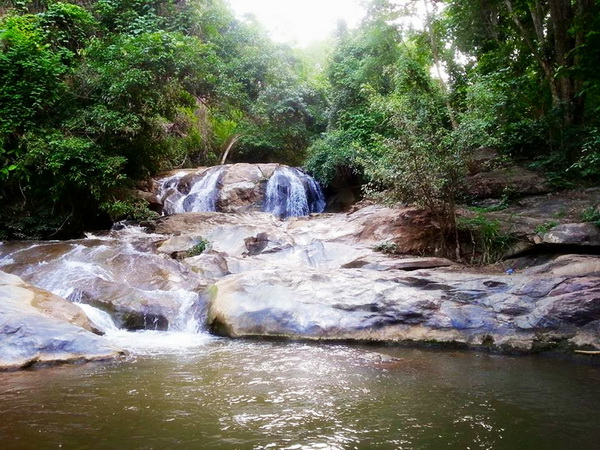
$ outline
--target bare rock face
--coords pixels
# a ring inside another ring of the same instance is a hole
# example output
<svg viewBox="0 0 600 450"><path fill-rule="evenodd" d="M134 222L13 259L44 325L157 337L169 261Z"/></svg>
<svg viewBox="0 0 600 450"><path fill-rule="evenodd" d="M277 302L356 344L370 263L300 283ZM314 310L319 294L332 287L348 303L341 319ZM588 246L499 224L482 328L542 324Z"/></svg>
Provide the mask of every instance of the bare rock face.
<svg viewBox="0 0 600 450"><path fill-rule="evenodd" d="M393 243L397 253L406 254L421 254L434 252L437 243L437 231L433 224L431 215L426 211L416 208L408 208L392 209L373 206L359 210L352 215L352 221L361 223L362 229L358 237L359 241L366 242Z"/></svg>
<svg viewBox="0 0 600 450"><path fill-rule="evenodd" d="M177 242L187 245L200 236L207 238L213 245L214 250L239 255L248 251L246 239L255 238L261 233L265 233L269 243L262 252L293 245L307 245L313 243L345 244L353 248L372 248L378 244L393 243L398 253L413 254L422 254L432 251L437 244L435 228L428 213L417 208L389 208L378 206L369 206L347 214L324 214L314 217L291 218L283 222L266 213L255 212L238 215L214 213L189 213L163 217L154 224L154 231L163 234L169 234L182 237L176 239L172 238L162 244L160 248L166 251L185 250L176 246Z"/></svg>
<svg viewBox="0 0 600 450"><path fill-rule="evenodd" d="M481 172L467 178L466 194L478 199L487 198L500 198L506 194L514 193L522 196L546 193L550 190L545 179L536 173L521 167L513 166L513 167L498 169L486 172Z"/></svg>
<svg viewBox="0 0 600 450"><path fill-rule="evenodd" d="M564 191L545 195L536 195L520 199L509 206L496 212L487 213L486 217L490 220L498 221L503 231L509 234L515 238L514 247L509 250L505 256L510 257L523 251L530 250L540 245L546 249L555 247L559 251L564 251L564 247L570 247L570 251L577 247L581 247L581 252L588 252L594 247L600 246L600 229L592 223L580 223L583 213L591 206L596 205L600 196L600 188L587 188L589 189Z"/></svg>
<svg viewBox="0 0 600 450"><path fill-rule="evenodd" d="M545 274L554 276L575 277L600 276L600 257L589 255L576 255L568 254L566 255L561 255L553 259L546 263L527 269L527 274Z"/></svg>
<svg viewBox="0 0 600 450"><path fill-rule="evenodd" d="M600 227L591 223L570 223L556 226L543 235L542 242L549 244L562 245L573 245L587 247L600 247Z"/></svg>
<svg viewBox="0 0 600 450"><path fill-rule="evenodd" d="M426 270L405 273L394 271L379 272L361 269L335 269L324 271L256 271L226 278L216 283L209 309L209 323L215 332L232 337L267 336L323 340L345 339L390 342L436 342L460 344L471 347L483 346L526 352L545 350L559 345L600 349L600 335L590 332L600 318L600 277L545 277L526 275L487 275Z"/></svg>
<svg viewBox="0 0 600 450"><path fill-rule="evenodd" d="M239 163L229 167L221 181L222 187L218 202L218 210L222 212L240 212L254 210L260 210L264 197L266 184L278 165L276 164L245 164Z"/></svg>
<svg viewBox="0 0 600 450"><path fill-rule="evenodd" d="M0 351L0 370L12 370L37 365L108 359L124 354L121 350L89 331L90 325L82 310L68 301L46 291L33 287L14 275L0 272Z"/></svg>

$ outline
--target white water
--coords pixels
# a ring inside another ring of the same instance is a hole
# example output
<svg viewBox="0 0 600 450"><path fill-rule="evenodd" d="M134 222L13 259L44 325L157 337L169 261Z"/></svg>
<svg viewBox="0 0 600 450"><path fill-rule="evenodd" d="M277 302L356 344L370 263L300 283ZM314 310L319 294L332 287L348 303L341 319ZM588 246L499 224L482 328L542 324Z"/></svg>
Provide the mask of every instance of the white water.
<svg viewBox="0 0 600 450"><path fill-rule="evenodd" d="M106 312L94 307L90 305L79 303L74 303L84 311L89 320L95 328L104 333L115 332L119 330L109 314Z"/></svg>
<svg viewBox="0 0 600 450"><path fill-rule="evenodd" d="M267 184L262 210L281 218L305 216L310 214L323 212L326 205L324 196L317 182L311 177L298 169L280 165L274 172ZM215 166L205 171L197 181L190 187L181 182L188 173L180 172L170 177L160 180L160 186L158 192L158 198L162 202L164 213L168 215L189 212L207 212L216 211L221 187L220 182L223 172L228 170L229 166Z"/></svg>
<svg viewBox="0 0 600 450"><path fill-rule="evenodd" d="M102 236L88 235L87 239L73 241L13 244L14 250L0 258L0 269L10 265L10 270L32 284L68 299L82 308L96 329L104 333L110 342L135 354L149 354L185 351L203 345L212 338L203 330L205 304L200 294L203 284L196 274L175 260L152 252L156 242L165 239L163 235L145 234L140 227L127 227ZM118 328L115 322L119 323L130 306L135 317L144 317L143 324L148 327L157 322L158 315L165 318L168 324L167 331L144 330L132 332ZM112 317L107 312L84 303L90 303L100 307L106 298L112 298L120 312L115 313Z"/></svg>
<svg viewBox="0 0 600 450"><path fill-rule="evenodd" d="M207 212L216 211L216 204L219 192L219 181L226 166L217 166L209 169L205 172L197 182L193 184L190 190L187 194L181 191L180 183L186 173L182 172L161 181L158 196L163 203L164 212L167 214L172 214L188 212Z"/></svg>
<svg viewBox="0 0 600 450"><path fill-rule="evenodd" d="M195 331L186 330L180 331L154 331L148 330L132 332L118 328L108 313L92 306L86 304L74 303L82 309L94 327L103 333L107 339L118 347L129 351L134 354L144 355L170 353L185 352L205 345L215 339L207 333L199 333Z"/></svg>
<svg viewBox="0 0 600 450"><path fill-rule="evenodd" d="M263 210L271 213L277 217L281 218L305 216L311 213L319 213L323 211L325 207L325 200L322 191L315 180L301 171L295 168L281 166L276 169L269 181L267 186Z"/></svg>

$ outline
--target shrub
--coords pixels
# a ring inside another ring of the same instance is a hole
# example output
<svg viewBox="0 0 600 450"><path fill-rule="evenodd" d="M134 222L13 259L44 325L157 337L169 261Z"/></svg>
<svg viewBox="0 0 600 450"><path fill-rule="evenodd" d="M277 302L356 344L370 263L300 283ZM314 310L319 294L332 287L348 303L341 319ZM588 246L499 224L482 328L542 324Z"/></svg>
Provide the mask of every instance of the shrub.
<svg viewBox="0 0 600 450"><path fill-rule="evenodd" d="M458 229L470 236L472 247L471 263L491 264L499 261L515 239L509 234L502 230L498 220L492 220L479 213L472 217L460 217L457 223Z"/></svg>
<svg viewBox="0 0 600 450"><path fill-rule="evenodd" d="M187 257L191 257L198 256L205 252L210 246L210 242L204 238L201 237L198 243L197 243L187 251Z"/></svg>

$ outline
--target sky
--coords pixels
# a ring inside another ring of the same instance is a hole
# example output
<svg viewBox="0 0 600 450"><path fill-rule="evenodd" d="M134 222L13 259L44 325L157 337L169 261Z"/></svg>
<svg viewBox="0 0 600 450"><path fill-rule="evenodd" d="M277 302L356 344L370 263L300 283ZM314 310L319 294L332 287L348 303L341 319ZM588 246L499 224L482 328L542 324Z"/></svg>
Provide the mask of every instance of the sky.
<svg viewBox="0 0 600 450"><path fill-rule="evenodd" d="M364 13L360 0L228 0L236 15L241 18L244 14L252 13L269 32L273 40L280 42L284 42L301 47L305 47L315 42L328 38L336 29L340 19L344 19L350 29L355 27L360 21Z"/></svg>

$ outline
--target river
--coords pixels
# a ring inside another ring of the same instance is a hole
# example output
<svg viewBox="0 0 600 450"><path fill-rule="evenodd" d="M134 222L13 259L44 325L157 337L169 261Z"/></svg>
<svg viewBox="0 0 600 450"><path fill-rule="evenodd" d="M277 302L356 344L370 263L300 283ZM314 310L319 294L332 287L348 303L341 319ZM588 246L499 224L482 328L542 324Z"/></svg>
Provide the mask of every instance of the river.
<svg viewBox="0 0 600 450"><path fill-rule="evenodd" d="M460 351L259 341L235 341L202 334L145 332L115 334L112 338L129 348L131 355L122 361L58 367L0 374L0 440L2 449L99 448L288 449L460 449L593 449L600 443L600 368L540 357L515 357Z"/></svg>

